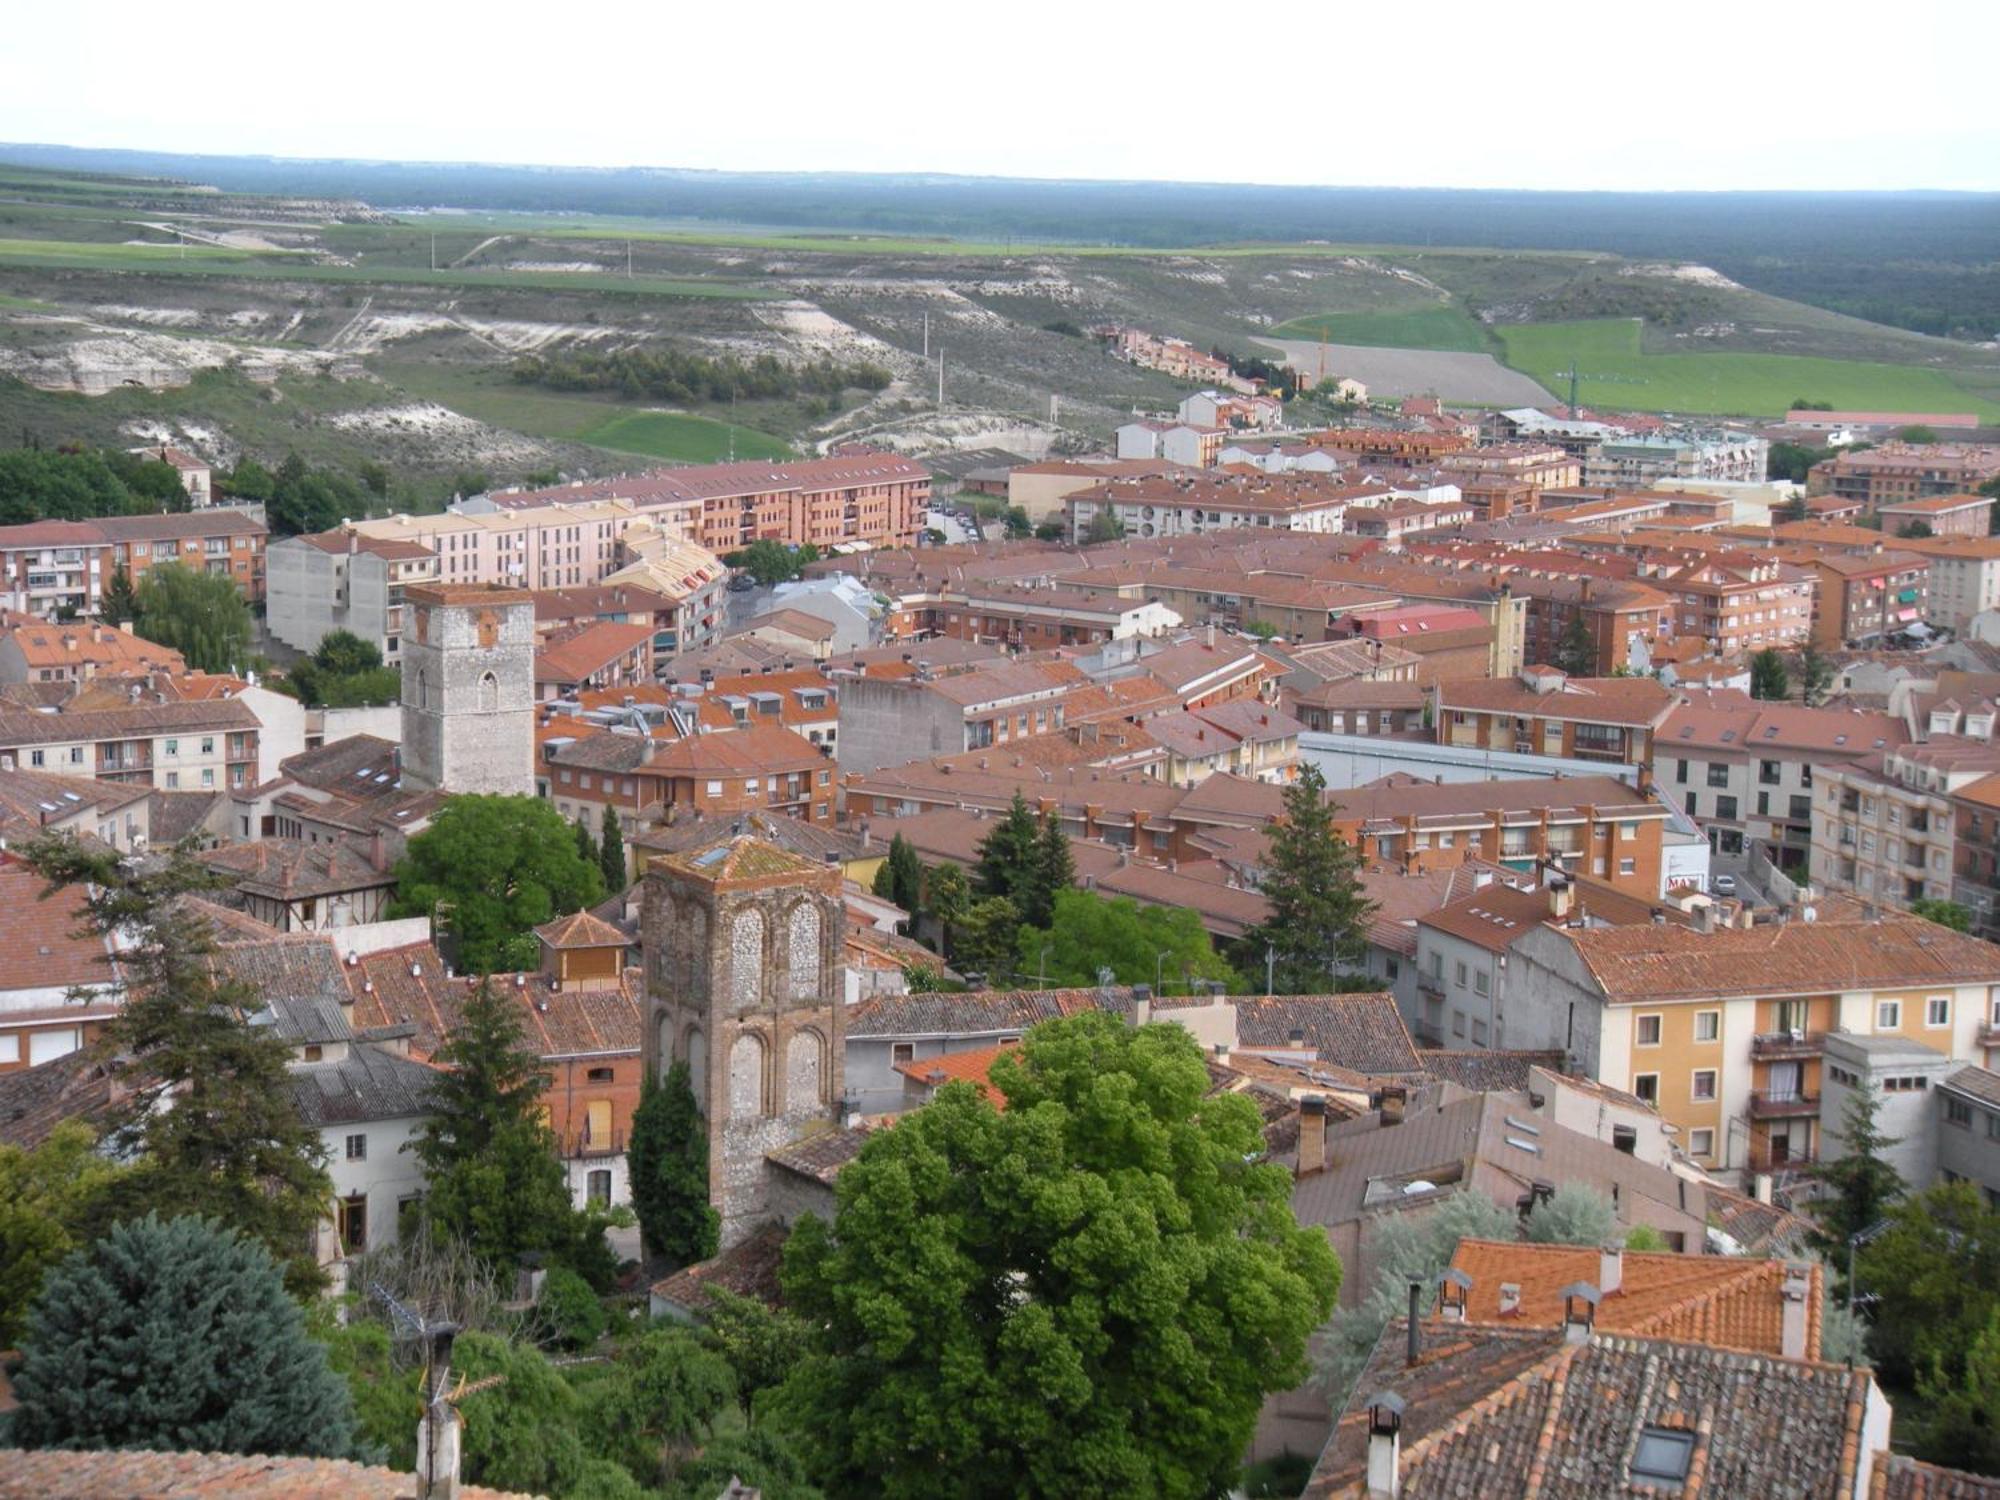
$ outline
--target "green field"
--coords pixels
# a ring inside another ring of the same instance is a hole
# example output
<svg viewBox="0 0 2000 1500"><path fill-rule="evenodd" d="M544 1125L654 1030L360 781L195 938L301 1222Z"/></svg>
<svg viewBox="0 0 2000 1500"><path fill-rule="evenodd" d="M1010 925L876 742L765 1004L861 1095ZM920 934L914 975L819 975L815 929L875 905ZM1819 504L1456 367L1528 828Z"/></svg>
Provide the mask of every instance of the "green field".
<svg viewBox="0 0 2000 1500"><path fill-rule="evenodd" d="M1491 343L1479 324L1455 303L1444 303L1398 312L1354 312L1322 314L1293 319L1269 330L1269 337L1285 339L1309 339L1330 343L1445 351L1486 352Z"/></svg>
<svg viewBox="0 0 2000 1500"><path fill-rule="evenodd" d="M1496 326L1508 365L1532 376L1558 395L1567 395L1570 369L1577 370L1580 401L1610 409L1772 417L1781 416L1797 398L1830 401L1835 409L1928 412L1968 412L2000 421L2000 403L1973 394L1943 371L1908 365L1755 353L1647 353L1641 349L1641 325L1637 319L1605 319L1579 322Z"/></svg>
<svg viewBox="0 0 2000 1500"><path fill-rule="evenodd" d="M730 457L780 459L798 456L787 444L757 430L691 414L656 412L622 413L594 429L579 434L575 440L610 449L660 458L701 463L721 461Z"/></svg>

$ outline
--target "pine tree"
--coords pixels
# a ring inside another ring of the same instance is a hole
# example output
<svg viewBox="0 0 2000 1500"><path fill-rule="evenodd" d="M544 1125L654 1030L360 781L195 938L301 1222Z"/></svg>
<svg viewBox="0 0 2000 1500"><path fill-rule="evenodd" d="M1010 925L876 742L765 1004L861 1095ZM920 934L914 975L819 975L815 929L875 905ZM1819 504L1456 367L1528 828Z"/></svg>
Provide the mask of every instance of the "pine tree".
<svg viewBox="0 0 2000 1500"><path fill-rule="evenodd" d="M1343 973L1366 953L1367 922L1375 906L1364 896L1359 881L1360 855L1334 825L1336 806L1324 797L1324 780L1317 767L1307 764L1284 793L1282 817L1269 830L1269 849L1260 884L1268 906L1267 920L1245 934L1244 947L1253 967L1268 954L1272 957L1272 983L1278 993L1309 993L1331 988Z"/></svg>
<svg viewBox="0 0 2000 1500"><path fill-rule="evenodd" d="M1772 701L1787 701L1790 696L1790 677L1782 657L1774 648L1767 648L1754 655L1751 664L1751 696L1756 699Z"/></svg>
<svg viewBox="0 0 2000 1500"><path fill-rule="evenodd" d="M1802 691L1803 700L1809 706L1818 706L1826 700L1834 684L1834 670L1809 642L1804 648L1801 661ZM2000 507L1996 507L1996 513L2000 513Z"/></svg>
<svg viewBox="0 0 2000 1500"><path fill-rule="evenodd" d="M68 835L40 837L21 852L51 885L86 889L90 927L108 939L117 934L125 989L124 1006L106 1026L101 1041L108 1051L136 1058L138 1086L105 1120L107 1140L141 1159L107 1191L114 1217L140 1217L150 1208L209 1215L261 1242L283 1264L295 1291L316 1287L322 1278L309 1245L333 1194L318 1133L305 1124L292 1102L289 1044L269 1027L252 1026L247 1019L266 1008L261 995L223 971L211 927L180 899L213 883L186 854L143 865L127 865L114 850L89 851Z"/></svg>
<svg viewBox="0 0 2000 1500"><path fill-rule="evenodd" d="M1570 677L1588 677L1595 674L1598 664L1597 642L1582 612L1579 610L1571 616L1558 645L1554 665Z"/></svg>
<svg viewBox="0 0 2000 1500"><path fill-rule="evenodd" d="M1053 921L1056 895L1074 885L1075 871L1073 855L1059 817L1051 815L1043 819L1032 852L1028 875L1019 897L1024 923L1039 928L1048 928Z"/></svg>
<svg viewBox="0 0 2000 1500"><path fill-rule="evenodd" d="M692 1091L687 1063L675 1062L663 1078L647 1077L633 1121L628 1156L632 1199L648 1254L664 1257L677 1266L703 1261L715 1254L720 1220L710 1200L708 1140L702 1116Z"/></svg>
<svg viewBox="0 0 2000 1500"><path fill-rule="evenodd" d="M124 563L117 563L101 598L100 614L106 624L119 625L135 620L137 615L137 596L129 573Z"/></svg>
<svg viewBox="0 0 2000 1500"><path fill-rule="evenodd" d="M1896 1168L1885 1159L1885 1152L1899 1140L1885 1135L1878 1124L1880 1100L1874 1088L1864 1083L1851 1089L1842 1116L1840 1154L1812 1168L1812 1174L1826 1191L1810 1205L1819 1225L1814 1240L1820 1251L1844 1266L1848 1238L1876 1223L1908 1187Z"/></svg>
<svg viewBox="0 0 2000 1500"><path fill-rule="evenodd" d="M615 810L608 802L604 808L598 852L607 892L611 894L621 894L626 891L631 882L620 822Z"/></svg>
<svg viewBox="0 0 2000 1500"><path fill-rule="evenodd" d="M580 812L573 825L578 856L585 864L601 868L601 854L599 848L592 835L584 815Z"/></svg>
<svg viewBox="0 0 2000 1500"><path fill-rule="evenodd" d="M524 1254L535 1253L563 1262L597 1283L611 1271L598 1217L575 1210L540 1102L551 1080L537 1057L522 1044L522 1027L515 1002L488 980L481 980L463 1009L456 1028L436 1056L441 1069L432 1087L430 1114L410 1147L424 1164L430 1185L423 1209L432 1232L462 1241L492 1267L510 1270Z"/></svg>
<svg viewBox="0 0 2000 1500"><path fill-rule="evenodd" d="M1021 791L1017 789L1007 813L980 842L975 870L975 884L981 896L1010 898L1018 904L1033 865L1037 831L1036 821Z"/></svg>
<svg viewBox="0 0 2000 1500"><path fill-rule="evenodd" d="M925 908L938 924L939 951L948 958L953 954L954 933L971 905L970 886L963 870L956 864L946 863L929 868L926 879Z"/></svg>
<svg viewBox="0 0 2000 1500"><path fill-rule="evenodd" d="M354 1421L349 1388L329 1369L326 1350L307 1335L299 1306L286 1294L280 1269L263 1246L207 1218L151 1216L114 1225L102 1239L74 1253L52 1271L33 1311L15 1391L20 1401L13 1436L24 1447L129 1448L344 1457L354 1448Z"/></svg>

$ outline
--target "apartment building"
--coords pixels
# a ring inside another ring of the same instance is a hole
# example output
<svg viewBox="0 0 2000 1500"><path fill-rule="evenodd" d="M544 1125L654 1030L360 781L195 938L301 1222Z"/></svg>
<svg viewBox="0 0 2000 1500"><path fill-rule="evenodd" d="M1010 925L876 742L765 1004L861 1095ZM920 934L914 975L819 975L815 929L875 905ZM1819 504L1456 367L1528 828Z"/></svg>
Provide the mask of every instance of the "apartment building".
<svg viewBox="0 0 2000 1500"><path fill-rule="evenodd" d="M1178 466L1160 458L1131 460L1097 457L1084 457L1018 465L1009 470L1006 495L1010 506L1021 508L1033 524L1063 517L1065 499L1074 492L1118 479L1161 476L1175 471Z"/></svg>
<svg viewBox="0 0 2000 1500"><path fill-rule="evenodd" d="M1585 1074L1648 1102L1680 1130L1683 1147L1696 1162L1715 1171L1783 1172L1821 1158L1821 1069L1829 1033L1905 1038L1964 1061L1980 1060L2000 986L2000 948L1920 919L1894 915L1882 920L1826 919L1741 928L1660 926L1530 928L1510 947L1509 1045L1562 1047Z"/></svg>
<svg viewBox="0 0 2000 1500"><path fill-rule="evenodd" d="M1979 494L1954 494L1930 496L1878 505L1877 512L1884 535L1895 536L1906 527L1927 527L1932 536L1984 538L1989 535L1991 514L1995 501L1993 497Z"/></svg>
<svg viewBox="0 0 2000 1500"><path fill-rule="evenodd" d="M913 677L886 679L863 677L842 681L839 694L839 757L843 772L868 772L928 755L946 755L998 746L1065 728L1067 700L1090 684L1082 671L1065 662L1003 662L940 674L920 666Z"/></svg>
<svg viewBox="0 0 2000 1500"><path fill-rule="evenodd" d="M2000 770L2000 748L1986 740L1934 734L1927 742L1902 745L1855 764L1819 769L1810 864L1813 881L1826 890L1850 892L1866 900L1901 906L1922 899L1952 899L1959 862L1954 843L1959 811L1952 796Z"/></svg>
<svg viewBox="0 0 2000 1500"><path fill-rule="evenodd" d="M1430 466L1471 449L1474 441L1454 432L1398 430L1368 427L1334 429L1306 434L1303 440L1315 447L1335 453L1352 462L1371 465Z"/></svg>
<svg viewBox="0 0 2000 1500"><path fill-rule="evenodd" d="M1495 444L1447 454L1438 460L1437 467L1448 480L1495 480L1523 482L1539 493L1575 486L1583 482L1583 469L1579 460L1559 446L1540 442L1518 442Z"/></svg>
<svg viewBox="0 0 2000 1500"><path fill-rule="evenodd" d="M1144 419L1121 425L1115 432L1117 457L1122 460L1160 459L1173 464L1201 469L1212 467L1216 463L1223 444L1229 436L1229 429L1221 425L1151 419Z"/></svg>
<svg viewBox="0 0 2000 1500"><path fill-rule="evenodd" d="M1809 563L1818 575L1817 609L1813 623L1813 643L1819 649L1829 651L1871 642L1925 620L1928 608L1930 559L1900 548L1871 555L1814 555Z"/></svg>
<svg viewBox="0 0 2000 1500"><path fill-rule="evenodd" d="M1471 505L1456 501L1428 502L1416 499L1391 498L1374 505L1350 507L1346 520L1346 529L1357 535L1399 544L1405 537L1456 527L1472 521L1478 512Z"/></svg>
<svg viewBox="0 0 2000 1500"><path fill-rule="evenodd" d="M1651 775L1660 794L1680 804L1708 833L1712 851L1727 863L1746 859L1754 845L1782 869L1802 874L1811 861L1815 815L1815 770L1861 763L1903 746L1910 737L1902 719L1892 714L1753 702L1735 693L1696 694L1697 701L1674 706L1655 736Z"/></svg>
<svg viewBox="0 0 2000 1500"><path fill-rule="evenodd" d="M1523 657L1531 663L1558 659L1579 616L1594 650L1592 675L1608 677L1643 660L1649 647L1670 633L1673 611L1671 598L1657 588L1641 582L1609 578L1540 576L1525 572L1508 572L1507 577L1514 594L1526 601Z"/></svg>
<svg viewBox="0 0 2000 1500"><path fill-rule="evenodd" d="M235 697L138 703L116 708L43 713L19 709L0 709L0 770L20 769L150 786L163 790L221 790L249 786L257 780L259 721L249 706Z"/></svg>
<svg viewBox="0 0 2000 1500"><path fill-rule="evenodd" d="M1928 444L1918 445L1891 441L1859 453L1841 453L1812 466L1807 479L1808 493L1858 500L1872 510L1922 498L1971 494L2000 474L2000 445Z"/></svg>
<svg viewBox="0 0 2000 1500"><path fill-rule="evenodd" d="M1386 486L1343 486L1336 477L1295 471L1287 474L1180 474L1112 481L1069 494L1064 502L1068 533L1077 544L1086 541L1093 523L1106 516L1117 523L1123 535L1143 539L1202 535L1213 531L1252 528L1331 534L1342 532L1348 506L1358 501L1372 502L1390 498Z"/></svg>
<svg viewBox="0 0 2000 1500"><path fill-rule="evenodd" d="M388 666L400 666L404 628L403 590L410 584L438 581L438 558L428 545L416 539L366 536L351 527L282 539L272 544L267 555L269 582L266 623L274 638L299 651L312 652L328 634L342 629L377 647Z"/></svg>
<svg viewBox="0 0 2000 1500"><path fill-rule="evenodd" d="M1923 616L1927 623L1964 633L1976 614L2000 608L2000 537L1979 537L1897 538L1895 549L1925 558L1929 564L1928 584Z"/></svg>
<svg viewBox="0 0 2000 1500"><path fill-rule="evenodd" d="M1429 604L1413 604L1344 615L1334 633L1371 647L1377 660L1408 661L1411 670L1396 676L1420 685L1489 675L1493 662L1494 626L1473 608Z"/></svg>
<svg viewBox="0 0 2000 1500"><path fill-rule="evenodd" d="M1058 575L1059 584L1125 602L1128 608L1148 602L1171 612L1179 623L1241 628L1254 624L1267 626L1290 641L1315 642L1330 638L1337 622L1356 612L1385 610L1397 601L1377 589L1286 575L1188 567L1127 569L1081 568Z"/></svg>
<svg viewBox="0 0 2000 1500"><path fill-rule="evenodd" d="M1534 442L1556 446L1580 460L1588 458L1605 442L1631 435L1625 427L1579 417L1556 416L1534 408L1517 408L1491 412L1480 418L1479 429L1481 440L1495 446L1524 442Z"/></svg>
<svg viewBox="0 0 2000 1500"><path fill-rule="evenodd" d="M600 621L582 625L544 639L536 648L534 666L535 695L540 702L572 697L586 690L619 690L653 683L653 626L649 623L619 623Z"/></svg>
<svg viewBox="0 0 2000 1500"><path fill-rule="evenodd" d="M1549 666L1530 666L1513 678L1439 683L1435 689L1437 744L1545 755L1605 763L1650 766L1658 730L1677 700L1671 691L1651 678L1572 678Z"/></svg>
<svg viewBox="0 0 2000 1500"><path fill-rule="evenodd" d="M266 527L241 511L213 508L196 513L107 517L84 521L41 521L0 528L0 607L52 620L59 612L92 617L100 611L103 592L117 568L123 567L136 587L150 568L165 561L231 577L252 604L264 598Z"/></svg>
<svg viewBox="0 0 2000 1500"><path fill-rule="evenodd" d="M1671 600L1671 634L1677 638L1698 637L1712 656L1729 656L1771 648L1785 649L1801 645L1810 637L1819 579L1813 569L1750 554L1716 554L1659 577L1652 583Z"/></svg>
<svg viewBox="0 0 2000 1500"><path fill-rule="evenodd" d="M116 961L118 945L91 929L86 892L81 886L64 886L50 893L40 875L11 857L0 863L0 952L8 957L0 976L0 1076L57 1060L87 1045L121 1006L123 976Z"/></svg>
<svg viewBox="0 0 2000 1500"><path fill-rule="evenodd" d="M959 587L943 589L933 596L905 596L898 607L913 612L912 626L920 632L961 640L987 642L1019 650L1040 650L1162 635L1182 624L1182 616L1162 601L1130 599L1058 585L1030 586L967 583Z"/></svg>
<svg viewBox="0 0 2000 1500"><path fill-rule="evenodd" d="M1602 442L1583 463L1583 484L1637 489L1649 487L1663 480L1693 479L1762 484L1766 480L1769 443L1763 438L1747 434L1677 437L1658 435L1616 437Z"/></svg>
<svg viewBox="0 0 2000 1500"><path fill-rule="evenodd" d="M1279 397L1265 394L1248 395L1236 392L1225 394L1213 388L1184 396L1177 409L1177 415L1182 422L1199 427L1218 427L1234 431L1271 429L1282 426L1284 418L1283 402Z"/></svg>
<svg viewBox="0 0 2000 1500"><path fill-rule="evenodd" d="M176 676L188 670L181 652L134 635L131 625L57 624L30 615L0 616L0 683L82 683L99 676L143 676L157 671Z"/></svg>
<svg viewBox="0 0 2000 1500"><path fill-rule="evenodd" d="M609 804L629 837L652 824L686 813L723 817L755 811L830 826L834 803L833 770L825 751L782 725L755 723L723 731L639 734L617 730L542 740L537 786L565 817L595 825Z"/></svg>
<svg viewBox="0 0 2000 1500"><path fill-rule="evenodd" d="M138 447L126 450L140 457L164 463L174 470L194 509L204 509L213 504L212 470L209 464L181 448L163 444Z"/></svg>
<svg viewBox="0 0 2000 1500"><path fill-rule="evenodd" d="M629 504L666 532L718 554L736 550L758 539L772 539L792 545L811 543L823 551L860 544L876 547L914 547L931 494L931 475L922 465L889 453L866 452L779 463L757 460L647 471L641 474L544 489L491 492L463 510L528 511L563 501Z"/></svg>

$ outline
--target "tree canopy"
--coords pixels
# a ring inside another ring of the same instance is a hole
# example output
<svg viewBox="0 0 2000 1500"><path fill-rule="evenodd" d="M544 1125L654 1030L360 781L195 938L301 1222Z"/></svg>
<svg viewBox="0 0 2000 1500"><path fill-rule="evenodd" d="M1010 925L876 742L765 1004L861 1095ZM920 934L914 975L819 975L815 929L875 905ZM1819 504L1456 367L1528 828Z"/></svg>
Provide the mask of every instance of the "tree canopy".
<svg viewBox="0 0 2000 1500"><path fill-rule="evenodd" d="M178 563L161 563L148 569L136 592L135 632L144 638L179 651L193 670L229 674L246 668L251 660L251 618L248 606L231 575L196 570Z"/></svg>
<svg viewBox="0 0 2000 1500"><path fill-rule="evenodd" d="M349 707L397 702L400 697L400 672L384 665L381 649L346 630L335 630L324 636L315 651L292 666L277 684L310 706Z"/></svg>
<svg viewBox="0 0 2000 1500"><path fill-rule="evenodd" d="M1874 1225L1891 1205L1904 1194L1906 1183L1884 1153L1898 1143L1879 1128L1880 1097L1873 1086L1863 1083L1849 1090L1840 1128L1841 1152L1810 1169L1824 1191L1810 1206L1819 1225L1815 1243L1823 1253L1843 1263L1849 1237Z"/></svg>
<svg viewBox="0 0 2000 1500"><path fill-rule="evenodd" d="M152 1216L114 1225L103 1238L73 1253L51 1273L31 1315L23 1365L16 1379L15 1439L25 1447L122 1448L347 1456L353 1447L353 1414L347 1386L329 1369L325 1349L307 1336L299 1307L286 1293L279 1269L262 1246L214 1221L191 1216L163 1220Z"/></svg>
<svg viewBox="0 0 2000 1500"><path fill-rule="evenodd" d="M1270 954L1273 987L1280 993L1311 993L1335 987L1343 973L1366 954L1367 922L1374 907L1361 890L1359 852L1334 827L1335 805L1326 799L1324 779L1316 767L1307 763L1283 795L1283 813L1269 829L1269 849L1260 883L1270 911L1266 921L1245 934L1243 949L1251 967Z"/></svg>
<svg viewBox="0 0 2000 1500"><path fill-rule="evenodd" d="M818 558L818 549L810 543L794 548L771 538L760 538L743 548L725 555L724 562L749 574L757 584L767 587L799 577L804 567Z"/></svg>
<svg viewBox="0 0 2000 1500"><path fill-rule="evenodd" d="M1781 654L1773 648L1765 648L1751 659L1751 696L1756 699L1778 701L1789 700L1791 688L1789 672Z"/></svg>
<svg viewBox="0 0 2000 1500"><path fill-rule="evenodd" d="M115 449L65 447L53 449L27 448L0 450L0 525L17 525L39 520L86 520L100 517L188 511L191 502L175 471L162 461Z"/></svg>
<svg viewBox="0 0 2000 1500"><path fill-rule="evenodd" d="M15 1347L25 1326L26 1314L48 1270L89 1238L93 1225L101 1218L104 1200L115 1180L127 1169L98 1152L95 1132L78 1121L64 1122L31 1151L0 1144L0 1348Z"/></svg>
<svg viewBox="0 0 2000 1500"><path fill-rule="evenodd" d="M1860 1290L1873 1300L1870 1345L1885 1383L1908 1390L1921 1377L1941 1368L1947 1378L1954 1378L2000 1307L2000 1216L1969 1182L1942 1183L1904 1199L1886 1212L1887 1228L1858 1252L1857 1273Z"/></svg>
<svg viewBox="0 0 2000 1500"><path fill-rule="evenodd" d="M1237 1094L1211 1097L1201 1051L1186 1031L1093 1013L1036 1027L992 1072L1008 1108L999 1113L968 1084L947 1084L930 1104L870 1139L838 1181L835 1225L803 1217L785 1250L786 1298L815 1334L778 1401L829 1494L891 1497L1113 1494L1208 1497L1233 1482L1263 1396L1302 1377L1307 1336L1332 1308L1340 1268L1322 1232L1294 1224L1288 1171L1265 1162L1257 1109Z"/></svg>
<svg viewBox="0 0 2000 1500"><path fill-rule="evenodd" d="M412 838L397 871L397 892L391 913L396 916L440 914L460 968L474 974L533 969L539 958L532 928L595 903L605 894L598 864L579 855L574 829L551 804L530 796L469 795L454 797L442 807L429 828Z"/></svg>
<svg viewBox="0 0 2000 1500"><path fill-rule="evenodd" d="M872 884L873 894L903 909L914 917L920 909L922 897L923 870L915 848L898 832L893 838L886 857L878 868Z"/></svg>
<svg viewBox="0 0 2000 1500"><path fill-rule="evenodd" d="M1023 924L1017 933L1016 966L1018 974L1045 976L1052 986L1088 986L1098 982L1100 969L1109 968L1118 984L1157 983L1185 988L1188 980L1234 981L1237 977L1228 962L1215 952L1198 913L1190 909L1140 904L1127 897L1110 898L1072 887L1060 891L1054 899L1050 924L1046 929Z"/></svg>
<svg viewBox="0 0 2000 1500"><path fill-rule="evenodd" d="M633 1120L627 1156L631 1196L647 1251L680 1266L704 1260L716 1252L720 1220L710 1201L708 1138L700 1109L691 1089L688 1064L676 1061L661 1078L647 1076Z"/></svg>
<svg viewBox="0 0 2000 1500"><path fill-rule="evenodd" d="M1596 673L1598 666L1598 651L1596 639L1581 610L1571 615L1556 648L1553 665L1571 677L1589 677Z"/></svg>
<svg viewBox="0 0 2000 1500"><path fill-rule="evenodd" d="M1034 867L1037 822L1022 793L1017 787L1008 810L979 842L974 873L974 883L980 895L1007 897L1020 907Z"/></svg>

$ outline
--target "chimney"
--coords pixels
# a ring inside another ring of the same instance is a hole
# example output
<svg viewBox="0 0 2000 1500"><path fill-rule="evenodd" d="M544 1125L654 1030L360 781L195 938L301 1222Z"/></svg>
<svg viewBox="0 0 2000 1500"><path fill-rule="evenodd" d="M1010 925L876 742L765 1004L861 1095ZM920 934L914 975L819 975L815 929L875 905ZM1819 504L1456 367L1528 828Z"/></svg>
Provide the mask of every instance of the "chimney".
<svg viewBox="0 0 2000 1500"><path fill-rule="evenodd" d="M379 827L371 831L370 844L370 863L372 868L378 871L384 871L388 869L385 838L384 833Z"/></svg>
<svg viewBox="0 0 2000 1500"><path fill-rule="evenodd" d="M1446 1270L1441 1279L1441 1292L1440 1313L1445 1320L1453 1322L1465 1322L1470 1290L1474 1282L1469 1274L1454 1267Z"/></svg>
<svg viewBox="0 0 2000 1500"><path fill-rule="evenodd" d="M1622 1284L1622 1261L1623 1247L1622 1242L1610 1241L1600 1247L1600 1262L1599 1287L1602 1296L1609 1296L1620 1291Z"/></svg>
<svg viewBox="0 0 2000 1500"><path fill-rule="evenodd" d="M1400 1492L1400 1428L1405 1402L1393 1393L1381 1392L1368 1398L1369 1429L1366 1483L1367 1500L1396 1500Z"/></svg>
<svg viewBox="0 0 2000 1500"><path fill-rule="evenodd" d="M1587 1283L1575 1283L1563 1289L1565 1343L1582 1344L1589 1340L1594 1322L1595 1311L1600 1298L1599 1289Z"/></svg>
<svg viewBox="0 0 2000 1500"><path fill-rule="evenodd" d="M1781 1354L1786 1359L1802 1360L1807 1357L1808 1302L1810 1292L1810 1280L1805 1268L1797 1265L1787 1265L1782 1289Z"/></svg>
<svg viewBox="0 0 2000 1500"><path fill-rule="evenodd" d="M1213 1051L1215 1063L1220 1066L1228 1066L1230 1057L1230 1044L1226 1041L1214 1043Z"/></svg>
<svg viewBox="0 0 2000 1500"><path fill-rule="evenodd" d="M1407 1104L1407 1091L1402 1085L1387 1085L1381 1090L1380 1123L1385 1128L1400 1125L1404 1121Z"/></svg>
<svg viewBox="0 0 2000 1500"><path fill-rule="evenodd" d="M1691 912L1693 928L1697 933L1708 934L1714 932L1716 923L1715 906L1709 902L1704 902L1695 906Z"/></svg>
<svg viewBox="0 0 2000 1500"><path fill-rule="evenodd" d="M1772 1204L1774 1183L1772 1173L1757 1173L1752 1176L1752 1195L1755 1201L1768 1205Z"/></svg>
<svg viewBox="0 0 2000 1500"><path fill-rule="evenodd" d="M1502 1282L1499 1288L1498 1313L1502 1316L1517 1316L1520 1310L1521 1300L1521 1284L1510 1282Z"/></svg>
<svg viewBox="0 0 2000 1500"><path fill-rule="evenodd" d="M1560 921L1567 919L1571 912L1573 900L1573 888L1570 881L1563 877L1550 878L1547 888L1550 918Z"/></svg>
<svg viewBox="0 0 2000 1500"><path fill-rule="evenodd" d="M1316 1095L1309 1095L1300 1100L1300 1133L1298 1151L1297 1175L1301 1177L1322 1171L1325 1165L1326 1104L1324 1098Z"/></svg>

